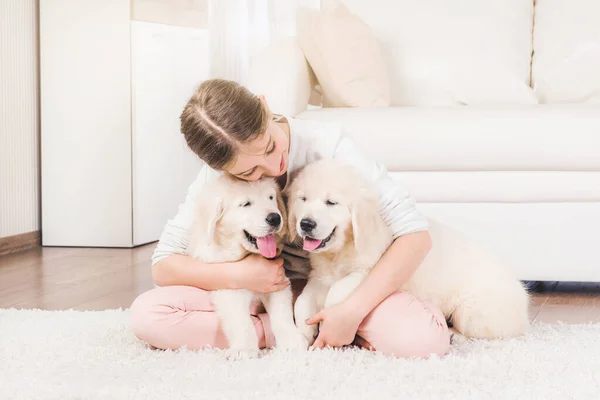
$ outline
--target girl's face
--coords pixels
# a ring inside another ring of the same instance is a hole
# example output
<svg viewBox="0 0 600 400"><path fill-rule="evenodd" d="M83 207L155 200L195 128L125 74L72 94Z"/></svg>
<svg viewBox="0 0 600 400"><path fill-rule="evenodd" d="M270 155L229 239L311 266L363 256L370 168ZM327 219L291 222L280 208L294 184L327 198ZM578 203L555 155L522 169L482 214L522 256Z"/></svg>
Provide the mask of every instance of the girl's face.
<svg viewBox="0 0 600 400"><path fill-rule="evenodd" d="M278 177L282 175L287 171L289 158L289 136L279 124L272 120L263 135L254 141L242 146L235 163L227 172L236 177L248 181L255 181L264 176L273 177Z"/></svg>

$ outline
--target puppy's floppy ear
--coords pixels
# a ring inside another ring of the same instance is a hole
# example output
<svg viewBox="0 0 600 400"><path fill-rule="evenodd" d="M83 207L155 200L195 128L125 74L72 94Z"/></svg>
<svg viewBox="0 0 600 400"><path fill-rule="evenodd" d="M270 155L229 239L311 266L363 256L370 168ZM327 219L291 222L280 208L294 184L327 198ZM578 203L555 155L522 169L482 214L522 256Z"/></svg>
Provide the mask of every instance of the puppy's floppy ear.
<svg viewBox="0 0 600 400"><path fill-rule="evenodd" d="M278 189L276 196L277 204L280 214L281 214L282 226L280 233L281 237L286 237L288 228L287 223L287 211L285 201L282 193Z"/></svg>
<svg viewBox="0 0 600 400"><path fill-rule="evenodd" d="M213 197L204 199L203 199L196 204L196 211L195 220L191 228L190 237L190 242L189 249L191 254L196 249L205 246L210 245L215 239L216 228L218 223L222 217L224 212L224 203L222 198L218 197Z"/></svg>
<svg viewBox="0 0 600 400"><path fill-rule="evenodd" d="M361 189L351 205L352 225L352 229L355 247L359 252L367 252L371 247L372 239L382 237L378 231L385 224L380 213L380 206L377 197L369 193L366 189Z"/></svg>
<svg viewBox="0 0 600 400"><path fill-rule="evenodd" d="M286 235L288 243L293 243L299 238L296 229L296 221L294 209L295 201L288 191L283 194L284 201L287 207L287 230Z"/></svg>
<svg viewBox="0 0 600 400"><path fill-rule="evenodd" d="M222 198L215 197L206 211L207 213L205 221L205 225L207 229L207 236L210 241L215 240L215 235L216 227L218 223L223 216L224 212L224 202Z"/></svg>

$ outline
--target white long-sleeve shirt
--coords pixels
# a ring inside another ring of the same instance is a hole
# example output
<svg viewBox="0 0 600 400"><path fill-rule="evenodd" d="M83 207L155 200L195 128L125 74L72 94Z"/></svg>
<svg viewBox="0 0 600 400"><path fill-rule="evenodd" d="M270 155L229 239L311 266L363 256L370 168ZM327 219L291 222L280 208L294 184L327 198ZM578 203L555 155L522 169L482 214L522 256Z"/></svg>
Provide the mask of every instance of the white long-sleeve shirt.
<svg viewBox="0 0 600 400"><path fill-rule="evenodd" d="M429 229L426 217L417 211L414 200L403 186L389 176L385 166L367 157L350 138L344 135L341 124L330 122L302 120L287 118L290 128L290 142L288 176L293 177L293 172L312 162L325 158L342 160L357 167L373 181L380 192L380 210L385 221L392 230L395 238L410 233ZM173 254L185 254L188 243L188 232L193 221L196 198L207 181L217 178L223 173L204 165L194 182L190 185L185 201L180 205L176 216L167 222L152 257L152 265Z"/></svg>

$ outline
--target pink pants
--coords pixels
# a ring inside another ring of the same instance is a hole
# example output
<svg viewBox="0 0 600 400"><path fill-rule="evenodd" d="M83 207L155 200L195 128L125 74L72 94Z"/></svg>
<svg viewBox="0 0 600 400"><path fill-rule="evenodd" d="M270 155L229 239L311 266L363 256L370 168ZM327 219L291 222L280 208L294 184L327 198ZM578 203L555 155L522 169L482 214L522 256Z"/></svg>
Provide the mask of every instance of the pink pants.
<svg viewBox="0 0 600 400"><path fill-rule="evenodd" d="M220 326L220 322L211 303L209 292L194 287L184 286L167 286L153 289L140 295L133 303L131 307L132 329L138 338L159 349L177 349L185 345L190 351L209 347L226 348L228 344ZM448 328L444 317L440 311L432 305L418 300L406 291L398 291L387 298L367 316L360 326L357 335L357 344L367 342L375 349L385 354L400 357L412 357L425 358L432 354L443 355L448 351L450 339ZM274 339L270 329L268 315L257 306L250 311L253 320L261 349L273 347Z"/></svg>

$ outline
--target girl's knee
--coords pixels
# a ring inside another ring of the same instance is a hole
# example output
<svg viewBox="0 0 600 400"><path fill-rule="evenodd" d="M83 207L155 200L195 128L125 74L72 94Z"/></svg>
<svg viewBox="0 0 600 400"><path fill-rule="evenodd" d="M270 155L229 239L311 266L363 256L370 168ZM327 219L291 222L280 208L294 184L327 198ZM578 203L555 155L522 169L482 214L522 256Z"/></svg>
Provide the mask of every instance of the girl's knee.
<svg viewBox="0 0 600 400"><path fill-rule="evenodd" d="M450 346L450 334L446 323L439 321L432 317L431 324L424 324L420 326L416 326L413 334L405 336L394 345L396 353L400 354L404 357L427 358L433 355L439 356L443 356L448 353Z"/></svg>
<svg viewBox="0 0 600 400"><path fill-rule="evenodd" d="M156 318L156 314L159 312L159 308L164 306L159 303L157 297L156 289L152 289L139 295L133 302L130 308L130 320L131 328L135 336L141 340L147 342L154 330Z"/></svg>
<svg viewBox="0 0 600 400"><path fill-rule="evenodd" d="M196 288L184 286L170 286L153 289L140 295L135 299L130 308L131 328L136 337L142 341L156 348L175 350L185 346L188 350L196 350L208 347L225 348L229 345L220 328L220 322L212 306L208 292Z"/></svg>
<svg viewBox="0 0 600 400"><path fill-rule="evenodd" d="M194 301L195 292L194 288L170 286L152 289L138 296L133 302L130 308L130 323L132 331L136 337L154 347L162 349L175 349L187 344L190 321L186 323L187 319L193 315L193 319L196 323L210 319L212 312L203 312L203 301ZM205 325L211 325L208 320ZM201 294L199 288L195 290Z"/></svg>
<svg viewBox="0 0 600 400"><path fill-rule="evenodd" d="M448 352L450 345L450 335L446 321L441 311L431 304L422 302L410 293L401 291L395 293L382 302L365 320L361 326L362 330L358 333L377 350L389 355L401 357L427 358L432 355L444 356Z"/></svg>

